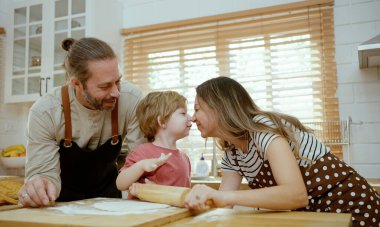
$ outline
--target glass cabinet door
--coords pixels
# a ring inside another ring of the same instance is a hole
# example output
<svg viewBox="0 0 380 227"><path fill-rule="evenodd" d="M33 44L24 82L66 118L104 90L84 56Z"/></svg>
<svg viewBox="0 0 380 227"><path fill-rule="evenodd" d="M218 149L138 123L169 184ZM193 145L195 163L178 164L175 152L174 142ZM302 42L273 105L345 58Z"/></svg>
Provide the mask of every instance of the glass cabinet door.
<svg viewBox="0 0 380 227"><path fill-rule="evenodd" d="M31 95L40 93L41 79L41 71L42 29L42 22L43 18L42 13L42 4L37 5L22 7L14 9L14 26L13 49L13 55L12 76L11 80L12 84L11 95Z"/></svg>
<svg viewBox="0 0 380 227"><path fill-rule="evenodd" d="M55 3L54 33L54 58L53 81L53 87L60 86L66 82L65 74L64 70L62 66L65 59L66 53L67 52L62 49L61 44L63 40L69 37L73 38L77 40L85 36L85 16L86 0L56 0Z"/></svg>

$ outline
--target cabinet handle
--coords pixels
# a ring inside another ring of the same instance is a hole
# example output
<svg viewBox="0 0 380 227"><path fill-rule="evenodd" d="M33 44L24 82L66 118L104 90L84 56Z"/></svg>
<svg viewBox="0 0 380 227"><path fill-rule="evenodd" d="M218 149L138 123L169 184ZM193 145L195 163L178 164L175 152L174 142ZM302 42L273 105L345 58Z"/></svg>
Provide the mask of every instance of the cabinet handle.
<svg viewBox="0 0 380 227"><path fill-rule="evenodd" d="M40 77L40 89L39 87L40 96L42 96L42 82L45 78Z"/></svg>
<svg viewBox="0 0 380 227"><path fill-rule="evenodd" d="M46 94L48 90L48 80L50 80L50 77L46 77L45 86L45 90Z"/></svg>

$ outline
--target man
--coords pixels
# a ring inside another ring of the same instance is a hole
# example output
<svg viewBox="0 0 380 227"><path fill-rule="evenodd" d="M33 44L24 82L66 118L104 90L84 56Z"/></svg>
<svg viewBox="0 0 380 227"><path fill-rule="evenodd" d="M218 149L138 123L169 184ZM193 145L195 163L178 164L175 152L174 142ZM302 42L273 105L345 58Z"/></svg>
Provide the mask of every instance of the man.
<svg viewBox="0 0 380 227"><path fill-rule="evenodd" d="M62 47L68 52L64 64L70 83L57 89L51 94L46 95L37 100L30 110L26 132L27 136L27 158L25 170L25 183L19 193L20 202L26 206L36 207L48 205L50 201L69 201L97 197L121 197L121 192L117 190L115 181L118 173L116 163L117 158L120 152L122 141L124 137L130 150L145 140L141 134L135 114L137 105L143 96L141 91L134 86L125 81L122 82L115 53L105 42L94 38L83 38L79 40L67 39L62 42Z"/></svg>

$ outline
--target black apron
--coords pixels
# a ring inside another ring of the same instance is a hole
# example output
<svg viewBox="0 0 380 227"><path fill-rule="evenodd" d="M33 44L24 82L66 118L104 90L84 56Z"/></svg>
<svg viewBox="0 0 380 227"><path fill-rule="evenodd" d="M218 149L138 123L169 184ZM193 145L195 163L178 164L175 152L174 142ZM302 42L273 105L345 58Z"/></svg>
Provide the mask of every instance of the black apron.
<svg viewBox="0 0 380 227"><path fill-rule="evenodd" d="M121 193L116 186L116 180L118 173L116 161L120 153L122 143L120 134L118 136L118 102L112 112L112 137L102 145L93 151L87 151L79 147L76 143L72 141L71 115L68 91L68 85L62 87L62 102L65 121L65 139L60 141L60 147L59 151L60 155L61 181L61 191L57 201L69 201L100 197L121 198Z"/></svg>

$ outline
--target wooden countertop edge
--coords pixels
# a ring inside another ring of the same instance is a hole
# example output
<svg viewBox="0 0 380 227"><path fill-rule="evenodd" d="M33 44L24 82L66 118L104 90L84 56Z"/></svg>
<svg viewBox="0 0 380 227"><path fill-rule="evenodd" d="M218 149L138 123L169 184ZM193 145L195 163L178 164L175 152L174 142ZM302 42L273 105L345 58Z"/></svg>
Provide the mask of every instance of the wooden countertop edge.
<svg viewBox="0 0 380 227"><path fill-rule="evenodd" d="M192 214L190 211L186 211L184 212L183 212L166 217L162 217L157 219L152 220L136 226L140 227L144 227L159 226L169 224L183 219L192 216Z"/></svg>

